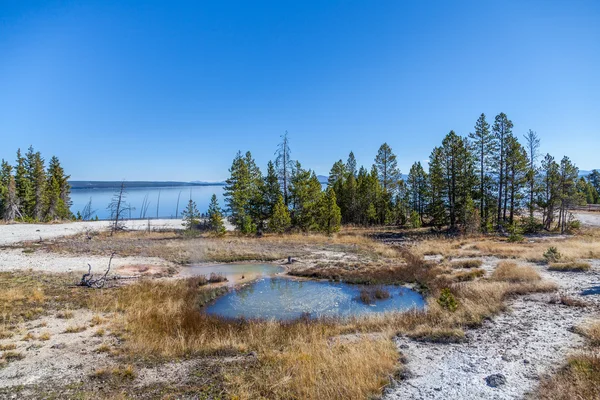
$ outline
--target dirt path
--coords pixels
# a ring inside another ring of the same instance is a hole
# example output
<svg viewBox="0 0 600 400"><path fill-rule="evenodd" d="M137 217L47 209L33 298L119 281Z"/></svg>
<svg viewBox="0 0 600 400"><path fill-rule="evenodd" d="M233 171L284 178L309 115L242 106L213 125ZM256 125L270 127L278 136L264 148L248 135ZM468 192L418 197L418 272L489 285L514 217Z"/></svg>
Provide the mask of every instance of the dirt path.
<svg viewBox="0 0 600 400"><path fill-rule="evenodd" d="M111 223L107 221L79 221L77 222L51 224L12 224L0 225L0 246L3 246L26 241L34 241L52 239L59 237L73 235L91 230L98 231L108 229ZM159 219L157 220L150 220L150 229L182 229L182 220L178 219ZM148 220L134 220L125 222L125 228L132 230L144 230L148 229Z"/></svg>
<svg viewBox="0 0 600 400"><path fill-rule="evenodd" d="M539 379L564 363L566 356L583 345L583 338L571 331L573 326L580 325L590 318L597 317L600 309L600 295L584 296L583 292L596 288L600 285L600 260L595 260L591 271L587 273L571 273L549 272L542 266L536 266L543 277L557 283L560 292L574 298L588 302L590 306L582 308L550 303L552 294L536 294L519 297L509 302L510 312L501 314L481 327L467 332L468 342L463 344L436 344L416 342L402 337L397 339L398 348L408 360L409 378L387 392L385 399L431 399L435 398L454 399L508 399L523 398L537 386ZM506 378L506 384L494 388L487 385L485 378L494 374L503 374Z"/></svg>

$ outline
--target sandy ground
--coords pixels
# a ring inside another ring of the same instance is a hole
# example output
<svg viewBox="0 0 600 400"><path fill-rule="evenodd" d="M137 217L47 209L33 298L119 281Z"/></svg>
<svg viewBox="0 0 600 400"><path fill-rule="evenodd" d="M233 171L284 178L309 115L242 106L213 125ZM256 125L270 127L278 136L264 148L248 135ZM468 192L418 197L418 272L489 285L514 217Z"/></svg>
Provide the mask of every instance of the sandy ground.
<svg viewBox="0 0 600 400"><path fill-rule="evenodd" d="M88 231L88 230L97 231L108 229L111 223L107 221L79 221L75 222L52 224L10 224L0 225L0 246L12 244L25 241L35 241L51 239L64 236L68 236ZM182 220L178 219L159 219L157 220L134 220L125 222L126 229L133 230L147 230L150 222L150 228L155 230L166 229L182 229Z"/></svg>
<svg viewBox="0 0 600 400"><path fill-rule="evenodd" d="M577 212L573 214L577 220L581 221L581 223L585 226L600 227L600 212Z"/></svg>
<svg viewBox="0 0 600 400"><path fill-rule="evenodd" d="M600 309L600 296L583 296L586 291L600 290L600 260L594 260L592 270L586 273L560 272L549 272L545 266L535 266L544 278L555 282L559 287L559 292L587 302L589 306L585 308L571 307L560 304L551 304L552 294L535 294L518 297L508 303L511 312L501 314L490 321L486 321L483 326L466 332L467 342L460 344L438 344L417 342L401 336L396 341L400 352L407 358L408 378L387 391L385 398L389 400L404 399L519 399L535 389L541 377L551 373L564 363L566 356L582 347L584 342L581 336L572 332L572 327L597 317ZM486 385L485 377L494 374L503 374L506 378L506 384L496 388ZM492 270L498 260L485 257L484 269Z"/></svg>

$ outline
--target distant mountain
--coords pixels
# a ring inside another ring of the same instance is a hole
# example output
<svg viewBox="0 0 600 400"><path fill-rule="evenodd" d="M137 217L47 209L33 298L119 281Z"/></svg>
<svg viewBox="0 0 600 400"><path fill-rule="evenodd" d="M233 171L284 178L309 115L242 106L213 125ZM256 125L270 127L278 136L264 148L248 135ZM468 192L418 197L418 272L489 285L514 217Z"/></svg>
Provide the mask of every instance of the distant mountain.
<svg viewBox="0 0 600 400"><path fill-rule="evenodd" d="M125 181L125 186L128 188L147 188L170 187L195 186L220 186L224 185L224 182L201 182L197 181L193 182L158 181L157 181ZM122 181L68 181L72 189L111 189L120 187Z"/></svg>
<svg viewBox="0 0 600 400"><path fill-rule="evenodd" d="M328 177L323 175L317 175L317 177L320 183L323 184L327 184L328 182Z"/></svg>
<svg viewBox="0 0 600 400"><path fill-rule="evenodd" d="M584 177L592 173L591 169L590 171L586 170L580 170L579 173L579 177L584 176ZM596 169L599 171L600 171L600 168Z"/></svg>

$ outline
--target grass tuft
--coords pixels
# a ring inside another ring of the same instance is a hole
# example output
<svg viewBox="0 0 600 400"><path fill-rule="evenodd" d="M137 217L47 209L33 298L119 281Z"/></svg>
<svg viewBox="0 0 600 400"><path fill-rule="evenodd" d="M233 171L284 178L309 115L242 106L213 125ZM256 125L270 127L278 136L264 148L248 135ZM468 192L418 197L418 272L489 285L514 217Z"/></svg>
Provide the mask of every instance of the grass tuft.
<svg viewBox="0 0 600 400"><path fill-rule="evenodd" d="M590 263L586 262L564 262L560 263L550 263L548 269L552 271L571 272L584 272L589 271L591 267Z"/></svg>

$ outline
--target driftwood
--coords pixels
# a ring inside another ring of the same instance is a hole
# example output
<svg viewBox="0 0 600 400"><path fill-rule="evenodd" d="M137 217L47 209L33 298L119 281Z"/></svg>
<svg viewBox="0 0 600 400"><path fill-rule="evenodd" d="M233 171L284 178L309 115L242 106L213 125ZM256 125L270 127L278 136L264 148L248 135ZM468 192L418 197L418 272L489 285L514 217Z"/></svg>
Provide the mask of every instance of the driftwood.
<svg viewBox="0 0 600 400"><path fill-rule="evenodd" d="M91 274L91 268L92 268L90 264L88 264L88 272L82 276L81 280L78 286L81 286L93 288L100 288L104 287L109 272L111 267L111 263L115 253L113 252L110 257L107 270L106 269L105 273L98 278L95 279L93 274Z"/></svg>

